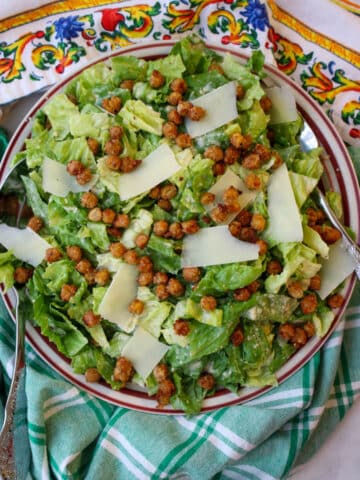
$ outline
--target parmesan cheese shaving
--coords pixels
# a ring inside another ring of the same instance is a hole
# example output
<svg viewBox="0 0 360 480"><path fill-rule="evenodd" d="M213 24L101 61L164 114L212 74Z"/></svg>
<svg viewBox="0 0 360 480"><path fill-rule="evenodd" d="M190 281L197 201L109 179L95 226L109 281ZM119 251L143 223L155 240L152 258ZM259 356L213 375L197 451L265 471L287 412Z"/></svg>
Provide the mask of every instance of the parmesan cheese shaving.
<svg viewBox="0 0 360 480"><path fill-rule="evenodd" d="M52 246L30 228L20 229L15 227L11 227L5 224L0 224L0 242L4 247L13 252L14 256L23 261L26 262L35 267L41 263L45 256L46 250Z"/></svg>

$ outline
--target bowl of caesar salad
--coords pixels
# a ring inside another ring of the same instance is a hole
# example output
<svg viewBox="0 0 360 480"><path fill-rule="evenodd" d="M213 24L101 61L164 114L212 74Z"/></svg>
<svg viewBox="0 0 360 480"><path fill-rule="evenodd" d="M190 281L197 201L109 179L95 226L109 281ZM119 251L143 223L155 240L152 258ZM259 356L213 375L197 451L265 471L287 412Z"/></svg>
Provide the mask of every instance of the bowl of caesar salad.
<svg viewBox="0 0 360 480"><path fill-rule="evenodd" d="M206 44L193 34L176 42L164 42L128 47L87 65L49 90L34 106L13 136L1 166L0 179L4 179L11 166L18 165L0 200L3 221L0 225L0 278L4 300L13 316L12 286L22 290L28 311L27 340L47 363L70 382L110 403L146 412L162 414L185 413L189 415L250 401L293 375L323 346L341 319L355 284L352 264L342 246L340 232L330 224L312 192L320 185L335 213L358 239L360 228L360 193L354 170L345 147L331 122L304 90L272 66L264 65L264 55L257 50L248 58L240 52ZM310 126L320 146L304 151L299 140L305 125ZM17 227L12 220L17 206L25 202L27 207Z"/></svg>

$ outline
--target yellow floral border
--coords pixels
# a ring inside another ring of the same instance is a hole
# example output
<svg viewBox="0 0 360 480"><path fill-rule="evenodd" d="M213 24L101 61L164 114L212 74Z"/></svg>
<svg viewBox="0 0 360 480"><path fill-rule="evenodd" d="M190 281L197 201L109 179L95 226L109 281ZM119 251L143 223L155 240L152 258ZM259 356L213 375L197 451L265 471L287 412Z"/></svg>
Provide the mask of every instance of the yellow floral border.
<svg viewBox="0 0 360 480"><path fill-rule="evenodd" d="M5 19L0 21L0 33L41 19L51 15L88 8L96 7L100 7L108 4L119 3L119 0L97 0L95 6L93 0L60 0L60 1L47 4L37 8Z"/></svg>
<svg viewBox="0 0 360 480"><path fill-rule="evenodd" d="M273 18L295 31L307 40L320 46L342 58L360 69L360 53L355 51L316 31L311 29L302 22L284 10L277 6L274 0L268 0L268 5L271 10Z"/></svg>

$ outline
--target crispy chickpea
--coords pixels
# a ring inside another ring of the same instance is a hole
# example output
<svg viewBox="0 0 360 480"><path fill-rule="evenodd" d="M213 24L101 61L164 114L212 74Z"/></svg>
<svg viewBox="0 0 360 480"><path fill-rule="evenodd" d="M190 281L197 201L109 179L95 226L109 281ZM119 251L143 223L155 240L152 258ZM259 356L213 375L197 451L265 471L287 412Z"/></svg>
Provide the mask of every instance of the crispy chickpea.
<svg viewBox="0 0 360 480"><path fill-rule="evenodd" d="M102 218L102 212L100 208L98 207L94 207L96 208L91 209L88 214L88 219L93 222L100 222Z"/></svg>
<svg viewBox="0 0 360 480"><path fill-rule="evenodd" d="M89 383L96 383L100 381L101 377L100 373L98 371L95 367L89 367L85 372L85 380Z"/></svg>
<svg viewBox="0 0 360 480"><path fill-rule="evenodd" d="M67 165L66 168L68 173L73 176L76 176L84 171L85 167L80 161L75 160L71 160Z"/></svg>
<svg viewBox="0 0 360 480"><path fill-rule="evenodd" d="M279 334L284 340L288 341L293 339L295 335L295 326L289 323L286 323L279 326L279 331L278 329Z"/></svg>
<svg viewBox="0 0 360 480"><path fill-rule="evenodd" d="M86 326L91 327L93 327L97 325L101 322L101 318L100 315L95 314L92 310L88 310L90 311L85 312L82 319Z"/></svg>
<svg viewBox="0 0 360 480"><path fill-rule="evenodd" d="M217 162L212 166L212 170L215 177L216 176L222 175L225 173L226 169L226 164L223 162Z"/></svg>
<svg viewBox="0 0 360 480"><path fill-rule="evenodd" d="M123 256L127 250L127 248L120 242L110 243L110 252L114 258L122 258Z"/></svg>
<svg viewBox="0 0 360 480"><path fill-rule="evenodd" d="M190 109L188 116L192 121L200 121L206 114L206 110L199 106L193 105Z"/></svg>
<svg viewBox="0 0 360 480"><path fill-rule="evenodd" d="M314 336L316 332L315 329L314 324L310 321L309 321L304 324L303 328L308 338L310 338Z"/></svg>
<svg viewBox="0 0 360 480"><path fill-rule="evenodd" d="M116 227L107 227L106 229L107 233L110 237L114 237L118 239L121 238L123 233L122 230Z"/></svg>
<svg viewBox="0 0 360 480"><path fill-rule="evenodd" d="M237 149L239 149L242 147L244 139L244 136L239 132L233 132L230 137L230 141L231 145Z"/></svg>
<svg viewBox="0 0 360 480"><path fill-rule="evenodd" d="M259 155L261 163L264 163L270 160L272 153L270 149L266 146L261 144L256 144L253 150L253 153Z"/></svg>
<svg viewBox="0 0 360 480"><path fill-rule="evenodd" d="M210 216L211 218L214 222L219 224L225 222L229 214L229 210L227 206L223 204L219 203L210 212Z"/></svg>
<svg viewBox="0 0 360 480"><path fill-rule="evenodd" d="M182 319L178 319L174 322L173 327L173 328L176 334L182 336L187 336L190 332L190 322L186 320Z"/></svg>
<svg viewBox="0 0 360 480"><path fill-rule="evenodd" d="M121 382L125 384L130 381L132 377L134 374L134 369L132 364L130 360L129 360L125 357L122 356L117 359L116 364L113 375L115 381L117 381Z"/></svg>
<svg viewBox="0 0 360 480"><path fill-rule="evenodd" d="M200 228L199 224L198 223L195 219L190 219L192 220L188 220L181 222L181 225L184 233L187 234L194 234L198 232Z"/></svg>
<svg viewBox="0 0 360 480"><path fill-rule="evenodd" d="M169 111L167 115L169 121L174 123L177 125L181 125L183 122L183 117L178 113L176 109L173 109Z"/></svg>
<svg viewBox="0 0 360 480"><path fill-rule="evenodd" d="M299 281L289 281L287 285L287 291L289 295L293 298L298 299L302 298L304 295L304 290L301 282Z"/></svg>
<svg viewBox="0 0 360 480"><path fill-rule="evenodd" d="M45 255L45 259L48 263L52 263L57 261L61 259L62 258L62 254L59 248L55 247L51 247L47 249Z"/></svg>
<svg viewBox="0 0 360 480"><path fill-rule="evenodd" d="M295 334L293 338L291 340L295 348L299 348L307 343L307 338L308 340L306 333L304 329L300 327L296 327L295 330Z"/></svg>
<svg viewBox="0 0 360 480"><path fill-rule="evenodd" d="M203 296L200 301L200 305L203 310L210 311L216 309L217 303L217 301L215 297L211 296Z"/></svg>
<svg viewBox="0 0 360 480"><path fill-rule="evenodd" d="M168 95L167 99L169 104L173 106L177 106L182 99L183 98L181 93L179 92L172 92Z"/></svg>
<svg viewBox="0 0 360 480"><path fill-rule="evenodd" d="M254 281L247 285L247 287L252 294L259 290L259 289L261 285L259 281L258 280L254 280Z"/></svg>
<svg viewBox="0 0 360 480"><path fill-rule="evenodd" d="M236 88L236 98L239 100L243 98L246 92L245 91L244 87L242 87L239 83Z"/></svg>
<svg viewBox="0 0 360 480"><path fill-rule="evenodd" d="M141 286L148 286L152 284L153 282L153 274L150 270L150 272L140 272L139 276L138 277L138 285Z"/></svg>
<svg viewBox="0 0 360 480"><path fill-rule="evenodd" d="M136 246L141 249L145 248L149 240L149 236L143 233L141 233L136 236L135 241Z"/></svg>
<svg viewBox="0 0 360 480"><path fill-rule="evenodd" d="M242 329L239 325L238 327L236 327L232 334L230 338L231 342L234 346L239 346L244 340L244 334Z"/></svg>
<svg viewBox="0 0 360 480"><path fill-rule="evenodd" d="M163 135L167 138L173 139L177 139L176 138L178 134L178 129L176 124L170 121L169 122L165 122L162 127L162 131Z"/></svg>
<svg viewBox="0 0 360 480"><path fill-rule="evenodd" d="M213 375L209 373L202 373L199 378L198 381L199 386L205 390L211 390L215 385L215 380Z"/></svg>
<svg viewBox="0 0 360 480"><path fill-rule="evenodd" d="M155 294L159 299L160 300L166 300L169 296L169 294L167 290L166 284L160 283L162 284L158 284L155 289Z"/></svg>
<svg viewBox="0 0 360 480"><path fill-rule="evenodd" d="M113 139L120 139L123 135L124 131L122 126L118 125L112 125L109 130L110 138Z"/></svg>
<svg viewBox="0 0 360 480"><path fill-rule="evenodd" d="M111 276L109 270L108 270L105 268L101 268L95 272L95 278L94 276L95 283L101 286L104 286L109 283Z"/></svg>
<svg viewBox="0 0 360 480"><path fill-rule="evenodd" d="M313 294L308 294L301 299L300 303L300 307L303 314L308 314L313 313L317 310L318 302L316 296Z"/></svg>
<svg viewBox="0 0 360 480"><path fill-rule="evenodd" d="M308 221L308 225L311 226L312 226L318 223L318 211L315 209L311 207L309 207L308 209L307 207L306 213Z"/></svg>
<svg viewBox="0 0 360 480"><path fill-rule="evenodd" d="M175 184L173 184L169 183L161 188L161 194L160 192L161 198L170 200L170 199L174 198L177 194L177 188Z"/></svg>
<svg viewBox="0 0 360 480"><path fill-rule="evenodd" d="M76 179L77 181L80 185L84 185L88 183L92 178L92 174L90 169L89 168L85 168L84 170L76 175Z"/></svg>
<svg viewBox="0 0 360 480"><path fill-rule="evenodd" d="M233 220L228 226L228 228L232 236L239 239L240 237L242 228L243 228L240 222L236 220Z"/></svg>
<svg viewBox="0 0 360 480"><path fill-rule="evenodd" d="M240 158L240 150L237 149L231 145L225 149L224 158L225 165L226 164L231 165L238 161Z"/></svg>
<svg viewBox="0 0 360 480"><path fill-rule="evenodd" d="M85 273L84 276L85 279L89 286L90 285L94 285L95 283L95 269L91 269L91 270Z"/></svg>
<svg viewBox="0 0 360 480"><path fill-rule="evenodd" d="M179 240L184 237L184 232L182 226L180 222L172 222L174 223L170 224L168 232L168 235L175 240Z"/></svg>
<svg viewBox="0 0 360 480"><path fill-rule="evenodd" d="M25 284L31 277L33 273L33 269L24 267L16 267L14 271L14 278L15 282L21 284Z"/></svg>
<svg viewBox="0 0 360 480"><path fill-rule="evenodd" d="M77 290L77 286L72 284L64 284L61 289L60 296L61 300L62 300L65 302L69 302L72 297L76 294Z"/></svg>
<svg viewBox="0 0 360 480"><path fill-rule="evenodd" d="M170 279L167 285L166 284L166 288L169 294L176 297L182 296L184 293L184 287L180 281L174 278L170 278Z"/></svg>
<svg viewBox="0 0 360 480"><path fill-rule="evenodd" d="M256 243L259 247L259 256L265 255L268 250L268 244L262 239L258 239L256 242Z"/></svg>
<svg viewBox="0 0 360 480"><path fill-rule="evenodd" d="M109 208L107 208L102 211L102 219L103 223L111 225L114 221L116 216L116 212L113 210Z"/></svg>
<svg viewBox="0 0 360 480"><path fill-rule="evenodd" d="M341 232L337 229L333 227L325 225L324 226L323 224L322 229L320 234L323 240L329 245L336 243L341 237Z"/></svg>
<svg viewBox="0 0 360 480"><path fill-rule="evenodd" d="M239 210L240 210L240 205L238 200L239 196L239 192L235 187L231 186L224 191L223 196L223 200L229 212L235 212Z"/></svg>
<svg viewBox="0 0 360 480"><path fill-rule="evenodd" d="M266 270L269 275L276 275L281 273L282 271L282 267L281 263L277 260L275 260L273 259L268 262Z"/></svg>
<svg viewBox="0 0 360 480"><path fill-rule="evenodd" d="M118 156L122 151L123 147L122 143L119 138L112 138L106 142L104 146L104 153L108 155L114 156Z"/></svg>
<svg viewBox="0 0 360 480"><path fill-rule="evenodd" d="M142 160L133 159L133 158L126 156L128 157L125 157L121 158L121 166L120 170L124 173L129 173L131 172L140 166L142 162Z"/></svg>
<svg viewBox="0 0 360 480"><path fill-rule="evenodd" d="M161 72L155 69L154 69L151 74L150 77L149 82L152 88L158 89L158 88L162 87L165 83L165 78L161 73Z"/></svg>
<svg viewBox="0 0 360 480"><path fill-rule="evenodd" d="M184 267L182 270L182 275L185 281L187 282L196 283L200 280L201 276L201 272L200 268L196 267Z"/></svg>
<svg viewBox="0 0 360 480"><path fill-rule="evenodd" d="M162 408L167 405L170 401L171 396L175 393L176 389L174 384L172 380L168 379L165 379L159 383L159 387L157 392L156 394L156 398L158 403L157 407Z"/></svg>
<svg viewBox="0 0 360 480"><path fill-rule="evenodd" d="M205 192L201 195L200 199L200 203L203 205L207 205L212 204L215 200L215 194L214 194L210 192Z"/></svg>
<svg viewBox="0 0 360 480"><path fill-rule="evenodd" d="M88 259L81 259L76 265L75 267L76 269L79 273L84 275L89 272L93 270L93 267Z"/></svg>
<svg viewBox="0 0 360 480"><path fill-rule="evenodd" d="M27 227L31 228L34 232L39 232L43 226L43 222L41 218L36 216L32 216L29 220L27 224Z"/></svg>
<svg viewBox="0 0 360 480"><path fill-rule="evenodd" d="M273 170L275 170L280 167L283 163L283 161L279 153L274 151L273 150L272 155L274 158L274 162L271 168Z"/></svg>
<svg viewBox="0 0 360 480"><path fill-rule="evenodd" d="M177 111L180 115L184 117L188 115L192 106L192 103L188 101L180 100L177 106Z"/></svg>
<svg viewBox="0 0 360 480"><path fill-rule="evenodd" d="M209 67L208 69L209 73L211 71L216 71L221 74L223 75L224 73L224 71L220 64L214 63L212 63Z"/></svg>
<svg viewBox="0 0 360 480"><path fill-rule="evenodd" d="M138 263L138 270L141 272L152 272L153 268L153 263L150 257L148 256L141 256Z"/></svg>
<svg viewBox="0 0 360 480"><path fill-rule="evenodd" d="M252 136L250 134L246 134L242 136L244 137L243 138L241 150L244 152L250 149L254 141Z"/></svg>
<svg viewBox="0 0 360 480"><path fill-rule="evenodd" d="M113 97L103 99L102 102L102 107L110 113L114 115L118 113L120 111L122 104L121 98L116 96L111 96Z"/></svg>
<svg viewBox="0 0 360 480"><path fill-rule="evenodd" d="M124 79L120 84L120 88L126 89L132 91L135 83L135 80L131 79Z"/></svg>
<svg viewBox="0 0 360 480"><path fill-rule="evenodd" d="M242 227L243 226L249 226L251 225L252 215L250 211L245 209L243 209L237 214L236 219L236 221L239 221Z"/></svg>
<svg viewBox="0 0 360 480"><path fill-rule="evenodd" d="M84 192L81 196L81 204L84 208L91 209L95 208L96 207L98 203L98 199L96 195L92 192L88 191L90 192Z"/></svg>
<svg viewBox="0 0 360 480"><path fill-rule="evenodd" d="M171 202L167 199L160 198L157 203L158 206L162 209L168 212L171 211L172 207L172 206Z"/></svg>
<svg viewBox="0 0 360 480"><path fill-rule="evenodd" d="M265 229L266 225L266 220L264 216L258 213L254 213L251 220L250 225L253 228L257 231L262 231Z"/></svg>
<svg viewBox="0 0 360 480"><path fill-rule="evenodd" d="M339 308L343 305L344 301L344 297L340 294L334 294L329 297L328 296L327 302L328 306L333 309Z"/></svg>
<svg viewBox="0 0 360 480"><path fill-rule="evenodd" d="M122 213L118 213L120 214L116 214L116 216L114 220L113 221L113 226L117 227L118 228L128 228L130 224L130 218L128 214Z"/></svg>
<svg viewBox="0 0 360 480"><path fill-rule="evenodd" d="M138 263L138 257L137 253L134 249L130 249L125 252L123 256L124 261L129 264L134 265Z"/></svg>
<svg viewBox="0 0 360 480"><path fill-rule="evenodd" d="M159 363L153 370L153 374L155 378L155 379L158 383L168 378L169 374L169 369L166 363Z"/></svg>
<svg viewBox="0 0 360 480"><path fill-rule="evenodd" d="M321 279L320 275L314 275L310 280L309 289L312 290L320 290L321 286Z"/></svg>
<svg viewBox="0 0 360 480"><path fill-rule="evenodd" d="M259 190L262 188L262 184L261 179L259 176L252 172L250 173L249 173L245 179L245 183L247 187L251 190Z"/></svg>
<svg viewBox="0 0 360 480"><path fill-rule="evenodd" d="M242 227L240 233L239 239L246 242L252 243L256 243L258 239L257 233L255 229L251 227Z"/></svg>
<svg viewBox="0 0 360 480"><path fill-rule="evenodd" d="M215 162L219 162L223 160L224 158L224 152L221 147L220 147L216 145L212 145L208 147L207 147L204 153L204 156L214 161Z"/></svg>
<svg viewBox="0 0 360 480"><path fill-rule="evenodd" d="M234 290L234 299L237 301L241 301L241 302L249 300L250 296L251 298L251 293L249 289L247 287L244 287Z"/></svg>
<svg viewBox="0 0 360 480"><path fill-rule="evenodd" d="M160 271L155 273L153 279L153 283L157 285L163 284L167 284L168 280L169 280L168 276L166 272L160 272Z"/></svg>
<svg viewBox="0 0 360 480"><path fill-rule="evenodd" d="M129 312L133 314L139 315L143 312L144 308L144 304L141 300L137 299L135 299L129 304L128 308Z"/></svg>
<svg viewBox="0 0 360 480"><path fill-rule="evenodd" d="M255 153L250 153L244 157L241 162L241 164L244 168L252 170L259 169L261 166L261 162L259 154Z"/></svg>
<svg viewBox="0 0 360 480"><path fill-rule="evenodd" d="M260 105L261 107L265 113L269 113L271 111L272 105L271 99L268 96L264 95L260 100Z"/></svg>
<svg viewBox="0 0 360 480"><path fill-rule="evenodd" d="M149 193L149 197L155 200L159 199L160 198L161 188L160 186L155 186L157 187L152 188Z"/></svg>
<svg viewBox="0 0 360 480"><path fill-rule="evenodd" d="M155 222L154 221L153 230L156 236L163 236L168 232L169 226L168 222L164 220L159 220Z"/></svg>
<svg viewBox="0 0 360 480"><path fill-rule="evenodd" d="M82 256L82 250L79 246L75 245L71 245L73 246L67 246L66 248L66 252L71 261L79 262L81 260Z"/></svg>
<svg viewBox="0 0 360 480"><path fill-rule="evenodd" d="M179 93L183 94L185 93L187 89L187 85L184 79L182 78L175 78L170 84L170 89L175 92L179 92Z"/></svg>
<svg viewBox="0 0 360 480"><path fill-rule="evenodd" d="M181 148L186 148L191 147L192 144L192 140L189 134L187 133L181 133L179 134L178 134L175 140L176 144Z"/></svg>

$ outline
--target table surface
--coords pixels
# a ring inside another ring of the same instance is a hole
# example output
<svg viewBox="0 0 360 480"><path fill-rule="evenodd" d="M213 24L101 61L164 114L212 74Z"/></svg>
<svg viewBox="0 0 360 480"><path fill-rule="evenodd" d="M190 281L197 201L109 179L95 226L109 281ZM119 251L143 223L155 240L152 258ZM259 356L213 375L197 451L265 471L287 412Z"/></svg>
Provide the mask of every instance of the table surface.
<svg viewBox="0 0 360 480"><path fill-rule="evenodd" d="M288 477L292 480L329 480L359 480L360 476L360 457L359 453L360 437L360 399L358 399L347 413L343 420L329 437L323 445L308 463L293 470ZM17 127L28 111L41 96L43 93L36 93L17 102L13 105L0 108L0 126L4 127L10 136L14 133Z"/></svg>

